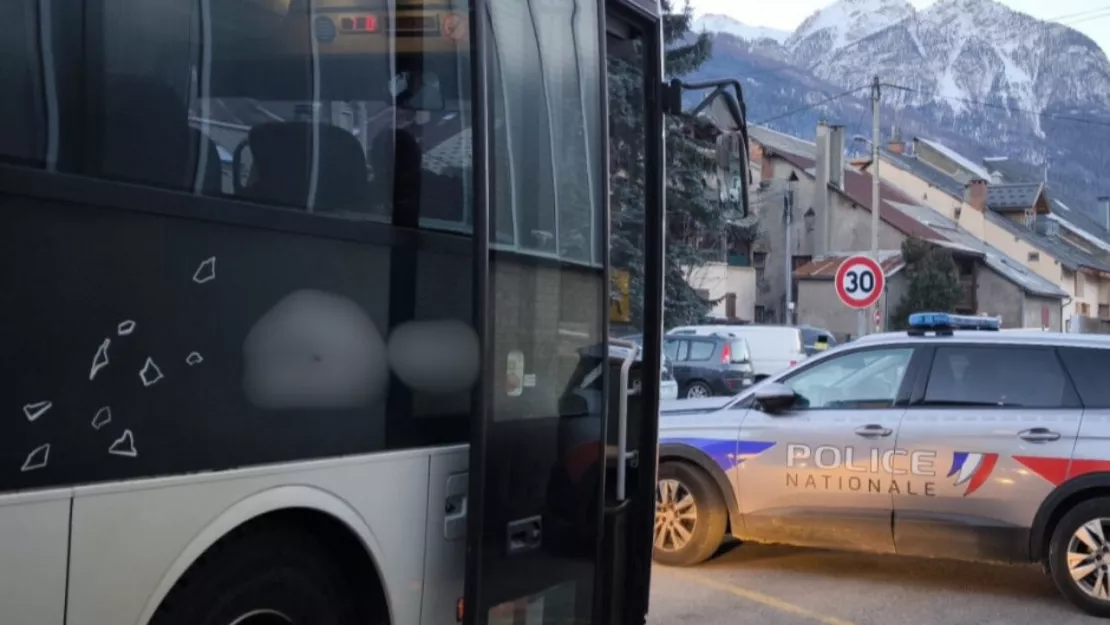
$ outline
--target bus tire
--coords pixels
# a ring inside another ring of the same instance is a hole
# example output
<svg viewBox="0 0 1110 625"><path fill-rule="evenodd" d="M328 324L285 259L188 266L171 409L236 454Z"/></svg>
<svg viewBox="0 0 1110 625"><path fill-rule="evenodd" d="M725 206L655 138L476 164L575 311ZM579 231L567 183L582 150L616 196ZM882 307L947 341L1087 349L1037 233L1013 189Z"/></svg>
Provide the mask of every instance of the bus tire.
<svg viewBox="0 0 1110 625"><path fill-rule="evenodd" d="M272 623L299 625L353 625L363 622L355 595L342 568L329 553L324 543L305 532L275 524L271 527L253 528L239 535L232 534L209 549L176 584L152 618L150 625L268 625Z"/></svg>
<svg viewBox="0 0 1110 625"><path fill-rule="evenodd" d="M728 515L724 498L710 476L700 469L690 464L682 462L666 462L659 467L656 497L656 522L653 537L653 558L661 564L675 566L692 566L708 560L721 546L727 525ZM659 540L661 523L679 524L691 534L687 541L676 546L675 541ZM681 517L689 508L690 504L685 504L687 498L692 499L692 507L696 512L696 519L691 523Z"/></svg>

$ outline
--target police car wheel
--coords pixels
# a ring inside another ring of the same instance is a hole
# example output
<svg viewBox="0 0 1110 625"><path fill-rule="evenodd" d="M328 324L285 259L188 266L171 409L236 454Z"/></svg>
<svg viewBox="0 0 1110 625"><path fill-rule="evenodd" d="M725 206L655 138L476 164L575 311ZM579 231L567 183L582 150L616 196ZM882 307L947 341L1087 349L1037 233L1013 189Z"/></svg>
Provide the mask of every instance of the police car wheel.
<svg viewBox="0 0 1110 625"><path fill-rule="evenodd" d="M1081 610L1091 615L1105 618L1110 616L1110 498L1103 497L1082 502L1066 513L1055 528L1049 546L1048 563L1052 578L1063 595Z"/></svg>
<svg viewBox="0 0 1110 625"><path fill-rule="evenodd" d="M662 564L674 566L691 566L709 559L721 545L727 523L727 512L724 500L717 486L708 474L697 467L681 462L667 462L660 466L658 474L653 554L656 561Z"/></svg>

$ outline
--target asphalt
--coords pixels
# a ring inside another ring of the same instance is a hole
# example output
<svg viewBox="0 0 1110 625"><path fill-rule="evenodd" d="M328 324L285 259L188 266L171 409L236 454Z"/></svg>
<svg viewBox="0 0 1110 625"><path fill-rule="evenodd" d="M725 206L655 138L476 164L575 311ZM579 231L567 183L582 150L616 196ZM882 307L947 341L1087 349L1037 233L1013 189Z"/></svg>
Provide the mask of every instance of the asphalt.
<svg viewBox="0 0 1110 625"><path fill-rule="evenodd" d="M987 565L747 544L727 546L717 557L697 567L681 568L654 566L649 624L744 625L1011 625L1090 625L1110 622L1085 615L1064 601L1040 567Z"/></svg>

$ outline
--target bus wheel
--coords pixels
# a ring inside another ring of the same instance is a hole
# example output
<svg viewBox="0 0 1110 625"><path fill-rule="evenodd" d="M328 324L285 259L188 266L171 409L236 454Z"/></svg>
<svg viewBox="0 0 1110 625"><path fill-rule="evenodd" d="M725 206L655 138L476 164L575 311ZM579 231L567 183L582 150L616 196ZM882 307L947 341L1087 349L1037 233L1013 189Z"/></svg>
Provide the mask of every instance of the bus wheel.
<svg viewBox="0 0 1110 625"><path fill-rule="evenodd" d="M662 564L675 566L688 566L700 563L711 557L721 545L727 523L727 512L723 498L716 485L704 471L683 462L668 462L661 465L658 472L653 556L655 560Z"/></svg>
<svg viewBox="0 0 1110 625"><path fill-rule="evenodd" d="M329 555L325 545L305 532L279 526L252 529L240 535L231 535L210 548L174 587L151 620L151 625L353 625L360 622L358 605L342 568Z"/></svg>

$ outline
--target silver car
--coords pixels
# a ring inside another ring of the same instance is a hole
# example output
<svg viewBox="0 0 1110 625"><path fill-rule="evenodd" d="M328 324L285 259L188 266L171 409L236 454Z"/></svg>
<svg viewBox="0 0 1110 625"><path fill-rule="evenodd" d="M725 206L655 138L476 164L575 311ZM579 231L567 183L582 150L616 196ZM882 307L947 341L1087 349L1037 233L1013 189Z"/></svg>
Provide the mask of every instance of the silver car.
<svg viewBox="0 0 1110 625"><path fill-rule="evenodd" d="M747 541L978 561L1041 562L1066 598L1091 615L1110 616L1110 337L1076 334L999 332L996 319L927 313L911 316L911 331L868 336L803 362L732 398L664 403L660 424L660 461L655 530L655 560L670 565L694 565L713 556L726 534Z"/></svg>

